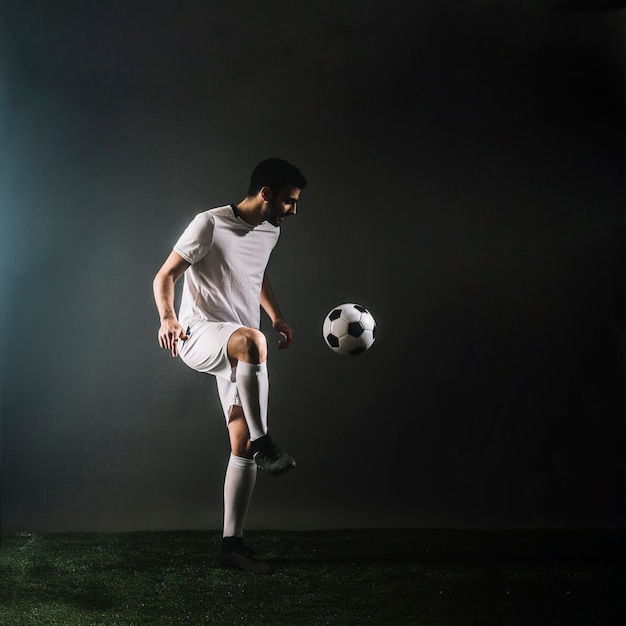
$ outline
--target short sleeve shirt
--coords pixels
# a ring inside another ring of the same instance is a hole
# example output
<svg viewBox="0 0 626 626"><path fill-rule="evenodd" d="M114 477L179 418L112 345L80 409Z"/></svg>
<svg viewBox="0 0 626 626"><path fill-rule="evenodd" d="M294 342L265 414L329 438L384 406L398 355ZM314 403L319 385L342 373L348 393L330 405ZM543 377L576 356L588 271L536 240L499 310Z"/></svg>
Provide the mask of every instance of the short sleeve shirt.
<svg viewBox="0 0 626 626"><path fill-rule="evenodd" d="M266 221L254 227L237 215L232 204L199 213L185 230L175 245L173 250L191 264L184 276L184 283L178 321L184 326L194 319L235 323L254 328L260 328L260 296L264 272L281 230Z"/></svg>

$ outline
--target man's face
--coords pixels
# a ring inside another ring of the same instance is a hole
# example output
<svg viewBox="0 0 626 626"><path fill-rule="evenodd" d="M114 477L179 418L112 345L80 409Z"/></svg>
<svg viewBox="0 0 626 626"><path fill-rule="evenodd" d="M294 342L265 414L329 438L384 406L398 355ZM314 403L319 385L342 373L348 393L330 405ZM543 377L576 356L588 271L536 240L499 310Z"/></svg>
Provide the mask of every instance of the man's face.
<svg viewBox="0 0 626 626"><path fill-rule="evenodd" d="M296 214L297 206L301 190L295 187L286 187L277 194L273 196L271 190L267 189L269 197L266 201L267 203L263 213L264 220L278 227L285 218Z"/></svg>

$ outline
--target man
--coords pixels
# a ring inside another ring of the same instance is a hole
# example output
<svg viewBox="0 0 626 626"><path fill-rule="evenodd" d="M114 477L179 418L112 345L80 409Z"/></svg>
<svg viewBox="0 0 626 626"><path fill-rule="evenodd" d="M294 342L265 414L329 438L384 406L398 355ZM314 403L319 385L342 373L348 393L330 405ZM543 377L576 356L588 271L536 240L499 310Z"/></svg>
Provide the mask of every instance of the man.
<svg viewBox="0 0 626 626"><path fill-rule="evenodd" d="M294 459L275 446L268 433L267 408L268 404L267 341L260 329L260 306L267 313L275 330L280 334L279 349L289 348L294 333L282 316L265 270L271 253L278 240L281 222L296 213L299 197L307 182L297 167L281 159L267 159L258 164L252 173L247 195L240 203L215 208L198 214L183 233L154 279L154 295L161 322L158 334L159 345L197 371L214 375L228 428L231 450L224 483L224 524L222 545L218 559L221 565L258 573L271 573L270 566L251 555L242 542L245 519L256 481L257 466L275 475L281 475L296 466ZM174 284L184 274L185 278L178 318L174 309Z"/></svg>

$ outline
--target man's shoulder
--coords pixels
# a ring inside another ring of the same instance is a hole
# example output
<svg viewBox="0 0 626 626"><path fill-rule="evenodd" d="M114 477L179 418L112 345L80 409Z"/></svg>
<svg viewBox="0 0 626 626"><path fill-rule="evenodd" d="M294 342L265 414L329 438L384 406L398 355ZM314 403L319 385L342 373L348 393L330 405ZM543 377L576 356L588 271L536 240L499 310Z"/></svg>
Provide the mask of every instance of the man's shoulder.
<svg viewBox="0 0 626 626"><path fill-rule="evenodd" d="M233 212L230 206L226 205L209 209L196 214L190 224L190 228L199 228L203 230L208 228L213 229L220 224L227 222L232 219Z"/></svg>
<svg viewBox="0 0 626 626"><path fill-rule="evenodd" d="M228 204L230 205L219 206L208 210L207 212L215 215L224 216L231 217L229 216L234 216L234 211L232 205Z"/></svg>
<svg viewBox="0 0 626 626"><path fill-rule="evenodd" d="M196 219L201 219L208 220L218 218L227 218L232 215L233 215L233 211L231 205L221 206L212 208L201 212L196 215Z"/></svg>

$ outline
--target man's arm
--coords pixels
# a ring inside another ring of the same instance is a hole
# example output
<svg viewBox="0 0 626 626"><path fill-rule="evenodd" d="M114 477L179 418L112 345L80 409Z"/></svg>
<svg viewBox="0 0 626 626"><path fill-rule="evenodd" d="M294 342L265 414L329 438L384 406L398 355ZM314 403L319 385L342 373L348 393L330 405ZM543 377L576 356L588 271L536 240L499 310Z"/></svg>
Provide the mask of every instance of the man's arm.
<svg viewBox="0 0 626 626"><path fill-rule="evenodd" d="M269 317L272 322L273 328L282 335L283 339L278 342L279 348L282 349L288 348L293 338L293 331L284 321L273 292L269 278L264 272L260 301L262 307Z"/></svg>
<svg viewBox="0 0 626 626"><path fill-rule="evenodd" d="M190 264L173 250L155 277L153 283L153 290L156 306L160 317L161 323L158 333L159 345L163 348L170 350L174 358L178 355L178 339L186 340L187 336L184 329L178 322L174 307L174 286L176 282L186 271Z"/></svg>

